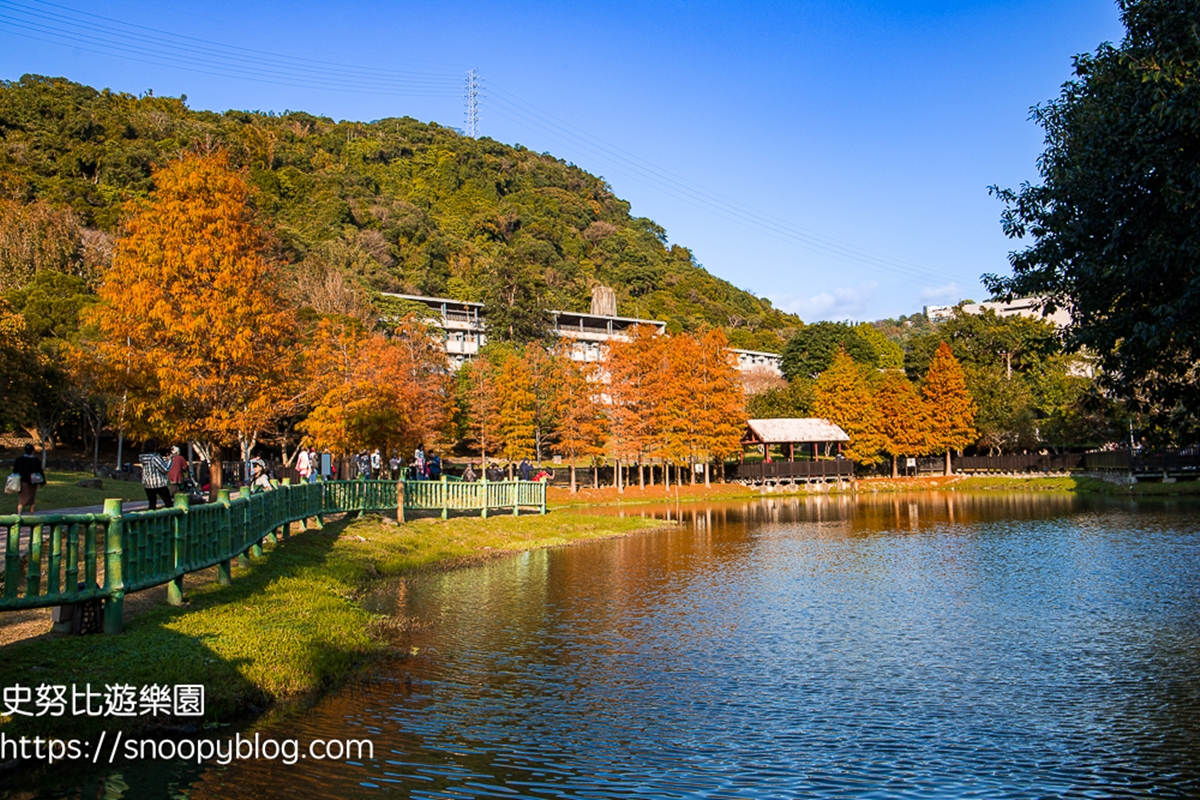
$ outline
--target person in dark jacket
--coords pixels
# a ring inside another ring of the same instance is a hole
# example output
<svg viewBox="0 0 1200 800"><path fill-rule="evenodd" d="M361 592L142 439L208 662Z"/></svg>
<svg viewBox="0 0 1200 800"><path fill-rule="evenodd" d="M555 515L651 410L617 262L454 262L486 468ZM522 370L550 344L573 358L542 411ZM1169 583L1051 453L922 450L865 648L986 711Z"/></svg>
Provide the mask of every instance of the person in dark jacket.
<svg viewBox="0 0 1200 800"><path fill-rule="evenodd" d="M168 486L169 480L170 462L159 452L157 440L151 439L144 443L139 459L142 467L142 484L147 497L149 510L155 510L159 499L162 498L164 509L172 504L172 495Z"/></svg>
<svg viewBox="0 0 1200 800"><path fill-rule="evenodd" d="M21 484L18 496L16 512L19 516L25 508L31 514L35 513L36 492L39 485L45 482L41 466L37 458L33 456L34 448L32 444L25 444L23 455L19 456L14 462L12 471L21 476ZM33 477L36 473L39 477L37 484Z"/></svg>
<svg viewBox="0 0 1200 800"><path fill-rule="evenodd" d="M522 459L518 467L519 478L523 481L531 481L533 473L533 468L528 459Z"/></svg>

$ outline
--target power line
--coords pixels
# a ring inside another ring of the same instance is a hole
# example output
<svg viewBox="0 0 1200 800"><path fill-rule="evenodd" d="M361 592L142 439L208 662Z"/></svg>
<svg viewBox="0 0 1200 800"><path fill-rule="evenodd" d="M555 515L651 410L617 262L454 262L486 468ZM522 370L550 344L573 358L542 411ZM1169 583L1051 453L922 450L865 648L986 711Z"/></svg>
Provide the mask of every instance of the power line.
<svg viewBox="0 0 1200 800"><path fill-rule="evenodd" d="M94 53L159 66L185 69L197 73L277 85L351 93L396 96L450 96L461 79L450 74L375 68L245 48L165 31L71 8L45 0L31 0L38 8L25 8L13 0L0 0L0 27L18 31L24 38L61 44ZM489 112L598 158L635 182L668 194L680 201L778 240L878 273L915 279L956 280L955 275L882 256L817 233L713 191L663 169L529 103L488 81ZM478 139L480 105L484 84L476 67L466 73L466 135Z"/></svg>
<svg viewBox="0 0 1200 800"><path fill-rule="evenodd" d="M586 151L616 167L621 173L639 183L669 194L686 204L715 214L774 238L880 274L917 279L956 280L956 276L933 269L879 255L813 232L740 202L710 191L686 179L666 171L532 105L488 81L489 96L494 102L489 108L491 112L534 131L566 141L571 147Z"/></svg>
<svg viewBox="0 0 1200 800"><path fill-rule="evenodd" d="M66 44L86 51L155 65L182 68L201 73L271 84L349 92L391 95L450 95L459 79L450 74L407 72L346 65L241 48L129 24L85 12L71 12L101 21L84 20L54 12L20 7L9 0L0 0L0 20L0 26L18 30L28 38Z"/></svg>

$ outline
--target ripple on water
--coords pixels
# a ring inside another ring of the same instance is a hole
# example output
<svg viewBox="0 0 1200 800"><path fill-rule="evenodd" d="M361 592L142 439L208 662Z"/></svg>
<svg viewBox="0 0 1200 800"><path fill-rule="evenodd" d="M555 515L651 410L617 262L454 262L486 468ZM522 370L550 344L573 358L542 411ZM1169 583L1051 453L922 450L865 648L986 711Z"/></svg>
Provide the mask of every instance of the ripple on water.
<svg viewBox="0 0 1200 800"><path fill-rule="evenodd" d="M917 497L782 499L752 505L670 509L685 524L677 531L538 553L411 581L397 595L400 612L432 623L412 635L421 655L396 662L395 673L339 693L279 732L302 738L364 736L374 741L377 759L359 764L307 762L294 768L260 762L182 769L161 780L191 798L272 796L285 780L289 797L790 798L992 798L1200 796L1200 685L1200 517L1197 505L1139 506L1066 497L995 496L983 499L949 494ZM31 796L79 796L61 783ZM139 796L118 788L109 797Z"/></svg>

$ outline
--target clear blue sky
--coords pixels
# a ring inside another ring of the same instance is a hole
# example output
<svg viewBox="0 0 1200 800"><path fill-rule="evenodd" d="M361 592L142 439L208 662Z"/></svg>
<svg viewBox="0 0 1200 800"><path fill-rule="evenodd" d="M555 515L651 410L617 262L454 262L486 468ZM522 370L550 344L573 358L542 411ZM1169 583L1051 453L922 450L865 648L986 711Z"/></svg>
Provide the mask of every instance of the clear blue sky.
<svg viewBox="0 0 1200 800"><path fill-rule="evenodd" d="M1070 74L1071 56L1123 35L1112 0L975 0L738 2L635 2L547 3L355 1L182 2L178 0L0 0L0 79L36 72L132 93L186 94L193 109L302 110L339 119L369 120L403 115L463 128L465 72L476 67L483 81L480 134L554 155L606 178L637 215L652 218L712 272L806 319L870 319L914 313L926 304L983 298L979 275L1005 271L1012 244L999 230L1000 205L985 188L1034 180L1043 134L1028 118L1030 106L1053 97Z"/></svg>

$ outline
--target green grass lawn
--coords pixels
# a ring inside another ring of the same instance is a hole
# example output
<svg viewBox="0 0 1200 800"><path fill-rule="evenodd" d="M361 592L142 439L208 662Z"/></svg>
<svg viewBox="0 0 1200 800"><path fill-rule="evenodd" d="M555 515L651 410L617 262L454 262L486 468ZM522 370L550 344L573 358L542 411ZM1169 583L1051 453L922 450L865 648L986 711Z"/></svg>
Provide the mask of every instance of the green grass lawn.
<svg viewBox="0 0 1200 800"><path fill-rule="evenodd" d="M75 485L78 481L95 477L89 473L78 472L58 473L51 471L46 474L47 483L39 488L36 500L36 509L39 514L57 509L101 505L108 498L119 498L123 500L146 500L140 481L121 481L104 479L104 488L100 490L82 488ZM0 498L0 514L15 514L17 495L2 494ZM7 477L8 471L3 475Z"/></svg>
<svg viewBox="0 0 1200 800"><path fill-rule="evenodd" d="M625 535L663 527L662 521L564 513L537 516L420 520L401 525L387 524L379 517L329 523L323 531L307 530L271 547L246 570L235 569L233 585L184 586L189 605L178 608L160 605L127 620L124 634L113 636L62 637L14 643L0 648L5 684L101 686L117 682L133 685L199 683L207 688L207 722L226 720L251 708L264 708L278 702L306 697L343 680L370 654L395 652L385 644L388 619L368 612L358 602L385 578L426 568L456 565L503 553L569 544L578 541ZM88 725L109 730L138 723L114 718L51 717L0 719L0 731L12 735L80 735Z"/></svg>

